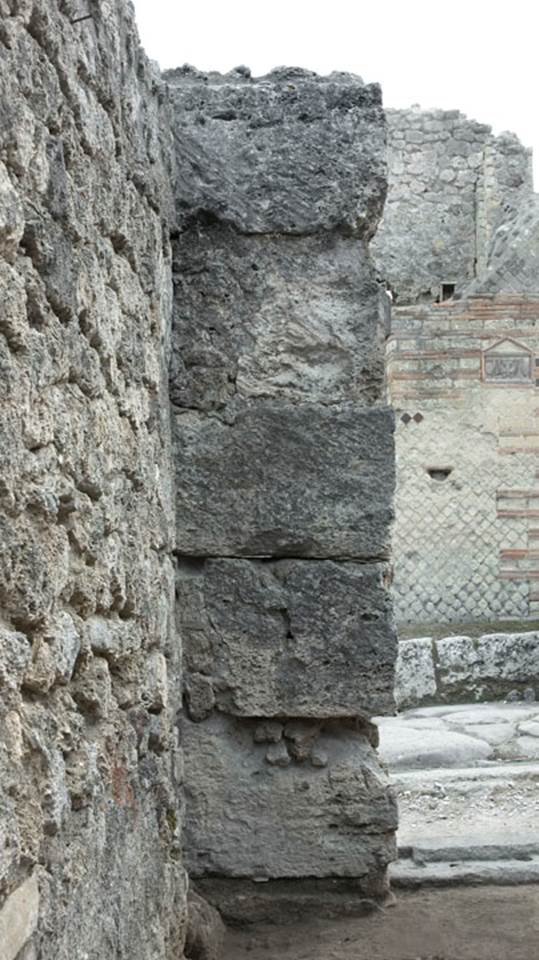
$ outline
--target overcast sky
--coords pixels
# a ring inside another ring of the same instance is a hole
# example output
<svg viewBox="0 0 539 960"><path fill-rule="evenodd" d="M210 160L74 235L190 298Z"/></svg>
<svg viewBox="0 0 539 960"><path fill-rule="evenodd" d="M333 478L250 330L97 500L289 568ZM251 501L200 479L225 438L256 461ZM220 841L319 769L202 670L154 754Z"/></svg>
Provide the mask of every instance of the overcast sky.
<svg viewBox="0 0 539 960"><path fill-rule="evenodd" d="M201 69L226 71L243 63L257 76L279 65L301 66L321 73L342 70L359 74L364 80L381 82L386 106L401 107L417 103L424 107L457 108L478 121L491 124L495 132L512 129L535 153L535 185L539 189L539 6L532 0L513 0L509 3L494 0L455 0L444 4L431 0L311 0L190 0L134 0L141 40L149 56L165 68L189 63Z"/></svg>

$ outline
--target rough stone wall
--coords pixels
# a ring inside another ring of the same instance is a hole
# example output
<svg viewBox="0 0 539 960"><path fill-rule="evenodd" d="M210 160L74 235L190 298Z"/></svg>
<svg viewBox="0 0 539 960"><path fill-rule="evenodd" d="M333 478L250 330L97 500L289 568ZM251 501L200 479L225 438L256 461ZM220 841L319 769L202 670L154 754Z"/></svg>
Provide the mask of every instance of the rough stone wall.
<svg viewBox="0 0 539 960"><path fill-rule="evenodd" d="M186 852L190 873L230 916L265 915L264 898L286 911L298 898L328 907L329 894L351 888L356 911L362 898L384 896L387 864L394 856L395 802L373 747L377 739L369 717L393 708L393 677L396 648L386 581L394 465L391 412L382 405L384 308L368 249L385 195L384 122L379 89L343 74L320 78L302 71L278 71L254 82L243 69L223 77L185 70L170 72L178 163L180 229L174 249L175 298L170 392L176 460L178 633L185 656Z"/></svg>
<svg viewBox="0 0 539 960"><path fill-rule="evenodd" d="M397 303L432 302L439 295L441 283L452 283L461 289L485 271L494 234L500 225L511 219L532 196L531 153L511 134L492 135L490 127L470 120L458 111L423 110L388 110L388 137L389 191L382 222L373 244L373 252L381 275L388 281Z"/></svg>
<svg viewBox="0 0 539 960"><path fill-rule="evenodd" d="M539 299L502 295L491 298L475 298L445 304L394 309L387 356L389 391L396 414L397 481L396 514L393 542L395 570L394 591L396 618L402 624L534 619L539 613L539 445L537 361L539 357Z"/></svg>
<svg viewBox="0 0 539 960"><path fill-rule="evenodd" d="M162 87L139 48L130 5L118 0L90 4L91 19L72 24L80 6L61 0L0 0L0 465L0 935L2 960L128 957L137 960L181 957L185 907L185 877L179 850L180 813L173 727L177 683L169 687L167 673L178 678L178 655L171 638L174 577L171 554L174 519L165 370L171 305L171 261L167 223L170 213L167 121L163 120Z"/></svg>

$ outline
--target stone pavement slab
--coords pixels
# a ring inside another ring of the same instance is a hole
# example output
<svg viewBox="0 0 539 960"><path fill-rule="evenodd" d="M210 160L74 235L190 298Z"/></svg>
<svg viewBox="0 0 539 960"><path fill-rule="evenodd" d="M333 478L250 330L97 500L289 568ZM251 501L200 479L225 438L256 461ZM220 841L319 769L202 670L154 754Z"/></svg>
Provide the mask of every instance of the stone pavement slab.
<svg viewBox="0 0 539 960"><path fill-rule="evenodd" d="M458 766L486 761L491 755L492 747L488 742L451 730L447 727L417 730L404 724L400 726L380 726L380 756L388 765L391 770L431 767Z"/></svg>

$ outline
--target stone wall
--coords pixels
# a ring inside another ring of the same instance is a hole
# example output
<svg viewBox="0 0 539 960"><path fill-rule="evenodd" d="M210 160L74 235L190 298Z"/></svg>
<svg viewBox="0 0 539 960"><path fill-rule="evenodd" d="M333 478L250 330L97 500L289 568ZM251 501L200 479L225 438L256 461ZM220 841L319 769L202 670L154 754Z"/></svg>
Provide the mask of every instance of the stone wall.
<svg viewBox="0 0 539 960"><path fill-rule="evenodd" d="M174 576L171 557L174 516L165 371L171 301L169 137L161 84L139 48L130 5L118 0L90 5L91 19L70 22L83 7L61 0L0 0L0 391L0 935L2 960L83 960L129 956L133 960L181 957L185 916L185 877L179 850L180 805L173 716L177 705L179 665L171 634Z"/></svg>
<svg viewBox="0 0 539 960"><path fill-rule="evenodd" d="M395 568L394 593L397 620L402 624L535 619L539 614L539 413L536 372L539 349L539 297L499 295L434 305L395 308L387 352L389 392L396 414L397 475L396 518L393 543Z"/></svg>
<svg viewBox="0 0 539 960"><path fill-rule="evenodd" d="M432 302L440 295L441 284L453 284L460 290L485 271L494 235L499 226L511 219L532 197L531 153L511 134L492 135L490 127L470 120L458 111L422 110L387 110L388 131L389 192L382 222L372 247L380 273L388 282L397 303Z"/></svg>
<svg viewBox="0 0 539 960"><path fill-rule="evenodd" d="M175 303L170 387L176 464L178 632L185 656L186 848L189 869L203 890L234 919L278 915L312 904L327 911L332 897L350 894L355 911L363 898L381 898L387 889L386 866L394 855L395 801L375 752L376 734L369 717L393 709L393 676L396 648L387 586L394 457L391 412L382 405L385 298L376 281L367 245L381 212L385 191L385 128L379 89L344 74L321 78L303 71L277 71L254 82L243 69L223 77L184 70L169 73L174 109L181 225L174 249Z"/></svg>

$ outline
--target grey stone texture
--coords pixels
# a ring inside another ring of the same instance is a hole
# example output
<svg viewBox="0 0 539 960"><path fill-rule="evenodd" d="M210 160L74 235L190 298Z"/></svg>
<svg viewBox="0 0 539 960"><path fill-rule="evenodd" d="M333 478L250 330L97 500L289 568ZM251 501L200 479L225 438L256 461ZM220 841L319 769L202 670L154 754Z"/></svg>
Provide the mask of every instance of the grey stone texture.
<svg viewBox="0 0 539 960"><path fill-rule="evenodd" d="M396 646L395 636L388 627L389 599L384 581L388 571L384 564L344 564L327 561L281 560L270 563L235 559L217 559L196 567L179 565L177 585L179 630L182 635L185 667L196 682L187 692L197 718L201 712L197 681L211 686L210 704L235 715L269 717L287 716L342 717L386 712L393 707L392 687ZM260 737L281 740L269 724L261 728Z"/></svg>
<svg viewBox="0 0 539 960"><path fill-rule="evenodd" d="M382 223L372 246L379 271L388 282L398 304L432 300L438 295L441 283L453 283L461 290L486 270L493 237L502 223L508 221L532 195L531 151L525 148L512 133L493 135L489 126L478 123L455 110L425 110L413 108L404 110L388 110L388 169L389 189Z"/></svg>
<svg viewBox="0 0 539 960"><path fill-rule="evenodd" d="M387 328L387 299L378 283L369 250L385 196L385 126L377 89L344 74L321 78L304 71L277 71L254 82L243 69L224 76L199 74L187 68L166 75L171 87L179 184L178 232L174 245L174 310L170 375L176 480L177 625L185 662L182 740L186 755L186 857L199 886L231 916L281 915L284 883L288 899L300 908L303 883L347 877L356 891L356 902L384 899L388 863L394 855L395 806L389 785L375 755L376 729L368 719L374 711L394 710L392 689L396 645L389 597L389 534L394 477L393 416L383 404L383 346ZM320 911L330 907L326 887L308 892ZM270 883L261 899L258 880Z"/></svg>
<svg viewBox="0 0 539 960"><path fill-rule="evenodd" d="M170 85L175 119L174 134L178 164L177 192L182 211L207 213L224 223L230 223L242 233L305 234L345 227L369 237L381 213L386 189L385 164L385 124L379 85L364 85L360 78L338 72L323 78L302 69L279 68L253 81L248 71L240 69L226 75L204 74L189 67L168 71L164 76Z"/></svg>
<svg viewBox="0 0 539 960"><path fill-rule="evenodd" d="M352 400L367 404L382 398L384 324L373 319L382 312L386 298L375 279L367 248L338 230L301 236L241 234L230 225L201 216L187 226L175 246L174 269L176 288L170 393L172 402L179 407L204 411L219 410L234 397L279 397L293 402L310 401L326 404Z"/></svg>
<svg viewBox="0 0 539 960"><path fill-rule="evenodd" d="M535 630L521 633L486 634L478 637L450 636L439 639L425 638L401 640L398 645L398 656L396 668L395 699L399 708L408 708L425 704L451 704L477 702L509 698L527 699L529 690L533 699L539 692L539 635Z"/></svg>
<svg viewBox="0 0 539 960"><path fill-rule="evenodd" d="M329 721L321 726L318 741L331 758L327 768L320 769L307 762L295 761L285 768L267 763L264 744L254 744L253 733L256 721L227 717L215 712L207 722L195 724L185 719L182 726L182 738L189 775L187 784L186 855L190 874L195 877L207 875L242 878L261 881L280 878L327 877L352 877L363 881L362 895L372 894L371 884L378 884L395 852L394 836L397 820L396 805L387 775L382 770L373 749L357 724Z"/></svg>
<svg viewBox="0 0 539 960"><path fill-rule="evenodd" d="M394 484L393 415L386 407L365 408L351 403L335 407L322 404L292 404L285 401L269 399L254 401L231 401L222 416L191 412L174 413L173 431L176 467L177 551L183 555L334 557L369 560L389 557L389 528L393 517L391 500Z"/></svg>
<svg viewBox="0 0 539 960"><path fill-rule="evenodd" d="M172 299L169 223L173 208L166 99L161 82L139 48L130 5L121 0L91 5L91 20L73 24L77 6L53 0L0 0L0 531L0 949L3 958L39 956L42 960L128 956L134 960L177 959L182 953L186 893L179 838L181 820L174 713L177 708L179 666L171 635L174 579L171 557L174 518L165 353Z"/></svg>

